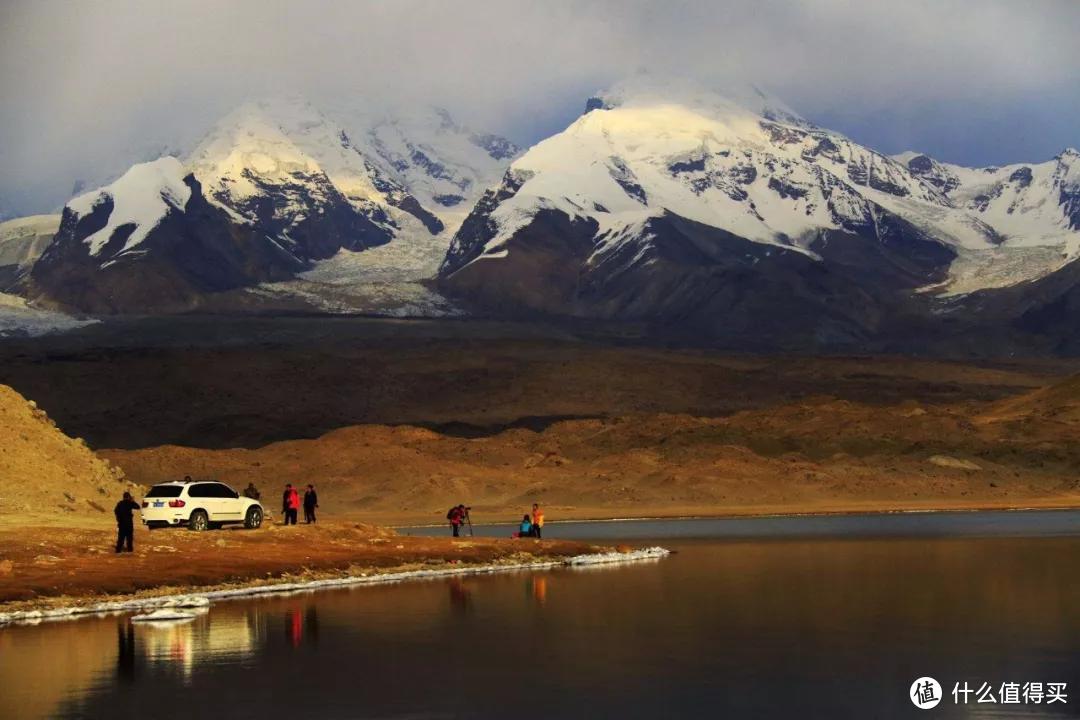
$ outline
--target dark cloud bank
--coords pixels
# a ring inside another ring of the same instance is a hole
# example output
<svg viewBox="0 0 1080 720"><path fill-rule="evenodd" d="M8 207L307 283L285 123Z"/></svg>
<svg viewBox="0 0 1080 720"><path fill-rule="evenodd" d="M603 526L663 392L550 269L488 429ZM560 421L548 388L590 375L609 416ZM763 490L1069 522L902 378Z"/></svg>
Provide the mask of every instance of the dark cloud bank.
<svg viewBox="0 0 1080 720"><path fill-rule="evenodd" d="M862 2L841 0L751 0L735 2L510 2L297 2L253 1L139 2L5 0L0 7L0 206L19 213L48 210L64 202L76 178L102 176L171 144L192 143L219 116L249 96L299 91L317 102L345 93L371 98L372 103L423 101L444 105L464 121L528 144L566 125L589 93L641 68L722 85L733 79L761 83L808 117L889 153L913 147L965 165L1047 159L1065 146L1080 144L1080 3L1069 0L1022 3L1003 0Z"/></svg>

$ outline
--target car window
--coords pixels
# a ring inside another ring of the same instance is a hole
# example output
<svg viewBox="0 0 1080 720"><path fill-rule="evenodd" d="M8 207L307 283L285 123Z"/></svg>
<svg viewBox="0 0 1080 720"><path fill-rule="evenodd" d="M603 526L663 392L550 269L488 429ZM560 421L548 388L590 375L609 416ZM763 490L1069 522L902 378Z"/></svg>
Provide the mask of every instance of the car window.
<svg viewBox="0 0 1080 720"><path fill-rule="evenodd" d="M236 498L237 494L230 488L223 484L217 483L212 486L213 497L222 498Z"/></svg>
<svg viewBox="0 0 1080 720"><path fill-rule="evenodd" d="M179 497L183 488L182 486L172 485L159 485L151 488L145 497L149 498L162 497Z"/></svg>
<svg viewBox="0 0 1080 720"><path fill-rule="evenodd" d="M191 485L188 493L189 497L200 498L216 497L212 490L214 484L206 483Z"/></svg>

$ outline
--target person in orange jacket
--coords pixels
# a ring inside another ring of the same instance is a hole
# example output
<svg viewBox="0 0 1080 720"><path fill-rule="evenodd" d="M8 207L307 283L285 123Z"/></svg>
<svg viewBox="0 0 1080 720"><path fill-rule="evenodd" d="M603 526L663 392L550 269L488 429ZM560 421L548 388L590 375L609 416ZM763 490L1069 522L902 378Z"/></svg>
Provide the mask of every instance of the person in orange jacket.
<svg viewBox="0 0 1080 720"><path fill-rule="evenodd" d="M532 536L538 538L542 538L542 529L544 522L544 513L538 504L534 503L532 507Z"/></svg>

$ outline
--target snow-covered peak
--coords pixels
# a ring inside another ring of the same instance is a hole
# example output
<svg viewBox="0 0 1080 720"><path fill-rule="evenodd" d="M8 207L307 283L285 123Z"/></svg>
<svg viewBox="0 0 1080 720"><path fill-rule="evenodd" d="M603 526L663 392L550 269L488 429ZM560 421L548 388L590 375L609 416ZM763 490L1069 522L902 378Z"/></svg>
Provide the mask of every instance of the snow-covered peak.
<svg viewBox="0 0 1080 720"><path fill-rule="evenodd" d="M497 182L518 148L501 137L474 132L455 122L446 110L426 106L394 109L372 108L359 99L340 99L325 110L300 97L272 97L246 104L224 118L188 158L192 168L216 202L235 211L268 187L302 188L317 200L330 186L362 212L407 234L437 232L443 222L455 227L483 190Z"/></svg>
<svg viewBox="0 0 1080 720"><path fill-rule="evenodd" d="M906 165L913 159L917 157L924 156L925 154L918 151L908 150L892 155L891 157L901 163Z"/></svg>
<svg viewBox="0 0 1080 720"><path fill-rule="evenodd" d="M469 128L458 122L443 108L420 104L373 108L359 100L342 98L327 110L344 126L352 143L380 166L384 173L405 188L427 209L435 213L450 227L455 227L487 188L496 185L512 159L520 153L520 147L497 135Z"/></svg>
<svg viewBox="0 0 1080 720"><path fill-rule="evenodd" d="M264 100L254 105L266 117L272 119L291 142L314 162L311 171L320 169L327 174L336 187L351 200L386 204L386 192L400 191L400 187L389 187L382 171L361 145L355 142L342 124L336 119L325 114L304 98L293 96Z"/></svg>
<svg viewBox="0 0 1080 720"><path fill-rule="evenodd" d="M958 293L1040 277L1080 254L1080 155L1070 148L1050 162L966 169L911 150L888 158L837 133L809 124L780 101L752 87L741 92L717 91L688 82L644 75L625 81L589 100L585 112L564 131L535 145L512 164L501 187L483 200L450 249L444 272L452 272L481 258L500 258L514 246L512 240L544 211L555 211L596 228L591 264L610 256L641 258L650 241L645 230L655 218L671 213L761 244L784 247L817 258L822 238L833 230L892 242L890 224L899 220L911 235L948 247L940 252L955 255L947 281L935 287ZM642 252L615 252L633 246Z"/></svg>
<svg viewBox="0 0 1080 720"><path fill-rule="evenodd" d="M514 191L491 215L501 231L488 249L498 253L500 242L528 222L542 208L560 209L572 217L591 217L609 237L625 236L623 229L668 212L765 244L778 245L805 252L820 230L872 226L874 209L928 204L941 211L942 193L913 176L901 163L867 149L838 134L774 118L780 110L798 119L787 107L761 93L754 95L758 102L737 102L716 92L688 83L656 82L647 77L620 84L604 95L605 101L580 117L564 131L538 144L512 164L508 177ZM986 238L974 227L960 240L986 245Z"/></svg>
<svg viewBox="0 0 1080 720"><path fill-rule="evenodd" d="M304 151L285 134L280 118L269 103L246 103L225 116L192 152L187 159L188 164L198 179L216 195L222 192L233 198L247 198L260 192L251 175L285 181L295 173L308 174L318 172L320 168L318 162ZM282 105L288 109L296 111L298 106Z"/></svg>
<svg viewBox="0 0 1080 720"><path fill-rule="evenodd" d="M182 209L190 198L191 188L183 181L188 172L178 159L171 156L133 166L112 184L76 197L67 204L67 209L80 218L90 215L98 208L110 203L112 207L104 226L84 239L92 256L98 255L117 229L130 225L135 227L128 235L122 248L114 256L130 250L139 245L170 210Z"/></svg>
<svg viewBox="0 0 1080 720"><path fill-rule="evenodd" d="M673 104L692 109L704 115L718 118L732 113L748 112L756 116L770 120L805 127L812 127L811 123L802 117L779 98L754 84L730 82L719 88L712 88L685 78L676 78L646 74L640 74L621 81L596 95L590 107L614 108L619 107L642 107L659 104Z"/></svg>

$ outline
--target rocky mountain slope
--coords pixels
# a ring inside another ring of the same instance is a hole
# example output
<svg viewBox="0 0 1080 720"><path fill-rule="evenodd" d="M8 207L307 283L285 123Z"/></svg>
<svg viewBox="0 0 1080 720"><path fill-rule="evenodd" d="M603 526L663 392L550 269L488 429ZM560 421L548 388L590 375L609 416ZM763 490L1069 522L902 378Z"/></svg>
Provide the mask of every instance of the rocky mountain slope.
<svg viewBox="0 0 1080 720"><path fill-rule="evenodd" d="M82 194L66 205L55 240L30 274L29 295L45 304L95 313L168 312L256 303L275 293L289 295L293 305L306 305L292 286L279 287L268 293L221 299L219 294L292 278L325 262L353 266L349 255L392 243L418 247L390 255L408 258L421 254L427 266L440 260L448 242L447 225L462 219L445 207L474 199L485 181L497 178L517 148L495 136L476 134L455 124L445 112L421 111L407 122L346 115L350 129L300 98L249 102L228 115L182 160L170 157L136 165L110 185ZM460 201L440 204L438 199L448 192L446 182L460 194ZM435 125L425 120L430 114L440 119ZM417 187L423 202L410 189Z"/></svg>
<svg viewBox="0 0 1080 720"><path fill-rule="evenodd" d="M753 90L730 97L700 88L640 77L589 101L586 113L561 133L539 143L512 164L500 186L486 193L457 233L440 271L440 287L484 313L512 312L653 323L725 340L798 347L860 345L885 334L901 334L935 321L937 296L956 284L963 293L994 285L992 272L964 273L973 259L1013 267L1010 283L1038 279L1061 268L1080 251L1080 234L1072 223L1076 176L1075 151L1066 151L1055 162L1031 168L1028 197L1014 197L1010 213L1005 190L978 192L975 184L943 181L912 158L890 158L804 120L773 98ZM1029 173L1010 167L993 176L1016 185Z"/></svg>
<svg viewBox="0 0 1080 720"><path fill-rule="evenodd" d="M205 198L200 184L177 159L169 157L135 166L112 185L77 197L65 207L58 233L33 268L30 275L31 292L46 302L89 312L107 313L186 310L197 304L202 295L267 280L284 278L304 268L304 256L249 224L235 222L227 211Z"/></svg>

